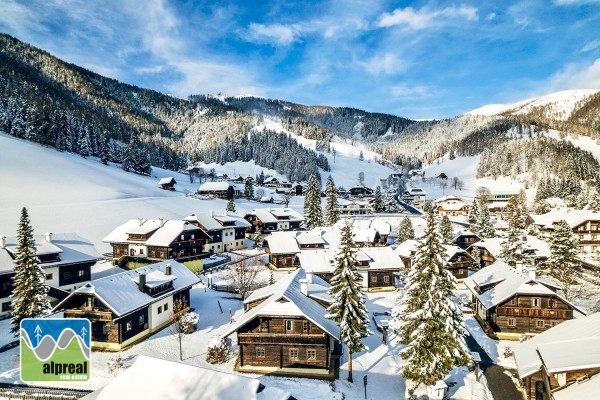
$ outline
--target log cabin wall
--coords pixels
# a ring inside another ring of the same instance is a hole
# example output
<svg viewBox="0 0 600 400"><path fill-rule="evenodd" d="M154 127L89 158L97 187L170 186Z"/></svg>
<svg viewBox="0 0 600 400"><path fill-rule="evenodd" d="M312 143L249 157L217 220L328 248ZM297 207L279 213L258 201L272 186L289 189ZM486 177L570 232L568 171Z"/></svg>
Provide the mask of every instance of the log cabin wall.
<svg viewBox="0 0 600 400"><path fill-rule="evenodd" d="M494 331L512 333L540 333L562 322L573 318L573 308L556 297L549 296L519 295L513 297L494 309L490 317L490 322L494 324Z"/></svg>

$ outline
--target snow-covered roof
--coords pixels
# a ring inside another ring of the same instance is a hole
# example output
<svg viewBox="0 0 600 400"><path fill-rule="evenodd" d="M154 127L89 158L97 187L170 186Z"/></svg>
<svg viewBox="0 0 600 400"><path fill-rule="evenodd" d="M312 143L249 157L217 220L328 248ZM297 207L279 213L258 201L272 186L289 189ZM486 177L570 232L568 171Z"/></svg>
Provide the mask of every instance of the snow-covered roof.
<svg viewBox="0 0 600 400"><path fill-rule="evenodd" d="M133 223L130 225L128 225L128 229L123 233L130 234L141 234L145 235L150 233L160 228L163 223L164 225L165 220L147 220L140 219L136 220L133 220L138 222L137 224Z"/></svg>
<svg viewBox="0 0 600 400"><path fill-rule="evenodd" d="M214 230L220 230L224 228L214 217L214 212L206 212L208 213L202 212L204 213L194 213L182 219L185 221L193 222L197 223L207 231Z"/></svg>
<svg viewBox="0 0 600 400"><path fill-rule="evenodd" d="M324 244L325 242L321 236L310 232L300 232L296 237L297 243L301 245L316 244Z"/></svg>
<svg viewBox="0 0 600 400"><path fill-rule="evenodd" d="M595 313L588 316L565 321L521 343L514 347L514 354L518 375L522 379L531 375L538 371L542 365L542 360L538 352L538 348L547 349L546 346L553 345L555 353L550 360L554 368L559 364L568 365L579 363L588 362L586 354L590 353L596 355L596 363L600 358L598 354L598 340L600 340L600 313ZM590 340L597 345L593 348L589 348ZM593 398L584 395L582 398ZM565 345L569 348L568 354Z"/></svg>
<svg viewBox="0 0 600 400"><path fill-rule="evenodd" d="M600 221L600 213L590 210L582 210L566 208L561 209L554 209L547 213L541 215L531 214L529 215L533 221L534 224L543 228L544 229L554 229L553 223L554 224L564 219L570 227L573 228L589 220L594 221Z"/></svg>
<svg viewBox="0 0 600 400"><path fill-rule="evenodd" d="M325 273L332 272L335 268L334 260L336 253L336 249L306 249L301 251L297 256L301 267L306 270L310 270L316 273Z"/></svg>
<svg viewBox="0 0 600 400"><path fill-rule="evenodd" d="M441 207L443 210L448 211L458 211L464 208L465 207L467 207L471 206L467 203L460 201L451 201L453 202L447 201L449 202L441 202L436 204L436 207Z"/></svg>
<svg viewBox="0 0 600 400"><path fill-rule="evenodd" d="M398 256L407 257L411 257L414 252L418 249L419 243L418 241L411 239L409 239L399 244L394 251Z"/></svg>
<svg viewBox="0 0 600 400"><path fill-rule="evenodd" d="M204 368L142 355L138 355L131 366L110 381L107 385L84 397L84 399L110 400L134 396L135 398L149 400L176 399L203 399L278 400L290 398L290 394L274 387L257 393L262 386L259 380L243 375L220 371L212 368Z"/></svg>
<svg viewBox="0 0 600 400"><path fill-rule="evenodd" d="M385 220L378 218L374 218L371 222L370 227L375 229L382 235L389 235L391 231L391 226L389 222Z"/></svg>
<svg viewBox="0 0 600 400"><path fill-rule="evenodd" d="M531 235L523 235L521 240L524 251L528 252L533 252L535 257L550 257L550 248L547 242ZM502 243L507 239L503 238L497 237L495 238L486 238L472 244L471 247L485 248L494 258L499 258L502 251Z"/></svg>
<svg viewBox="0 0 600 400"><path fill-rule="evenodd" d="M552 392L553 400L596 399L600 398L600 374L596 374L587 380L583 380L559 390Z"/></svg>
<svg viewBox="0 0 600 400"><path fill-rule="evenodd" d="M403 266L402 262L398 254L390 247L363 247L358 250L357 258L362 254L368 258L369 264L369 269L374 270L390 270L388 269L398 270ZM365 267L358 267L361 269Z"/></svg>
<svg viewBox="0 0 600 400"><path fill-rule="evenodd" d="M270 254L289 254L298 253L300 250L298 244L296 240L296 236L299 232L289 231L283 231L279 232L272 232L269 236L264 239L267 241Z"/></svg>
<svg viewBox="0 0 600 400"><path fill-rule="evenodd" d="M304 221L304 217L296 211L290 208L262 208L260 209L254 209L250 214L254 215L258 218L264 223L274 223L285 220L288 221Z"/></svg>
<svg viewBox="0 0 600 400"><path fill-rule="evenodd" d="M102 256L90 241L74 233L58 233L52 235L51 243L47 242L45 235L34 235L34 239L36 243L36 255L59 254L60 261L47 262L40 264L43 268L58 265L65 265L89 261L96 261L102 259ZM14 261L10 254L15 252L18 245L16 237L6 237L6 242L5 249L0 249L0 272L4 272L13 271L15 266Z"/></svg>
<svg viewBox="0 0 600 400"><path fill-rule="evenodd" d="M353 227L352 232L352 238L355 243L374 242L378 231L373 228L358 228L358 229Z"/></svg>
<svg viewBox="0 0 600 400"><path fill-rule="evenodd" d="M176 182L174 178L172 177L164 177L166 178L161 178L159 181L159 185L163 185L176 184Z"/></svg>
<svg viewBox="0 0 600 400"><path fill-rule="evenodd" d="M463 202L464 204L464 200L461 198L457 196L451 195L445 195L443 196L438 198L434 200L433 199L433 204L436 204L444 202Z"/></svg>
<svg viewBox="0 0 600 400"><path fill-rule="evenodd" d="M238 227L242 227L246 228L252 226L249 222L242 217L231 213L226 211L224 215L213 214L213 218L218 221L224 224L229 222L229 224L233 223L233 226Z"/></svg>
<svg viewBox="0 0 600 400"><path fill-rule="evenodd" d="M159 300L163 297L198 283L201 280L185 266L173 260L168 260L143 267L133 270L123 272L94 280L74 291L65 299L55 307L56 310L60 309L61 305L71 297L81 293L95 293L96 296L119 317ZM146 293L139 290L137 283L140 274L146 274L147 277L159 277L159 274L152 274L160 271L161 276L165 275L165 266L171 265L171 273L175 278L173 281L173 287L174 291L168 291L163 296L153 297Z"/></svg>
<svg viewBox="0 0 600 400"><path fill-rule="evenodd" d="M265 300L259 305L246 312L223 333L224 337L228 336L235 332L256 317L265 316L304 317L319 327L336 340L339 340L340 330L337 323L324 317L327 313L326 309L313 299L303 294L300 289L300 280L306 278L306 274L304 269L300 268L291 274L288 281L286 280L287 285L278 286L278 291ZM312 276L313 284L318 284L327 287L327 283L316 276ZM288 300L284 302L280 302L281 299Z"/></svg>
<svg viewBox="0 0 600 400"><path fill-rule="evenodd" d="M560 351L557 351L556 345L552 343L538 345L538 352L546 368L549 373L555 373L574 370L600 367L600 337L592 337L560 343Z"/></svg>
<svg viewBox="0 0 600 400"><path fill-rule="evenodd" d="M169 246L173 241L177 239L179 235L186 231L197 231L200 229L189 222L181 220L170 220L165 222L163 226L156 231L145 243L147 246Z"/></svg>
<svg viewBox="0 0 600 400"><path fill-rule="evenodd" d="M201 184L198 189L199 192L206 191L204 192L219 191L227 191L230 186L235 187L236 186L228 182L206 182L202 184Z"/></svg>
<svg viewBox="0 0 600 400"><path fill-rule="evenodd" d="M529 275L528 272L523 272L511 267L502 261L497 261L492 264L476 272L464 280L465 285L477 298L482 305L487 309L489 309L500 304L516 294L521 294L544 295L554 296L583 314L580 309L549 288L539 280ZM497 284L485 292L479 293L481 287L489 286L489 285Z"/></svg>

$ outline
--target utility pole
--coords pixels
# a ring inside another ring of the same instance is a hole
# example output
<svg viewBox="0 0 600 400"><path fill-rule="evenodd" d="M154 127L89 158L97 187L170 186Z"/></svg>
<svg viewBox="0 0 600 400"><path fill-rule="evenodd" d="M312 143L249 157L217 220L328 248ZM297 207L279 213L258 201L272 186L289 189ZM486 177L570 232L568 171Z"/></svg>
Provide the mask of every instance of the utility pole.
<svg viewBox="0 0 600 400"><path fill-rule="evenodd" d="M367 399L367 388L366 390L367 384L367 375L364 375L363 380L364 386L365 400Z"/></svg>

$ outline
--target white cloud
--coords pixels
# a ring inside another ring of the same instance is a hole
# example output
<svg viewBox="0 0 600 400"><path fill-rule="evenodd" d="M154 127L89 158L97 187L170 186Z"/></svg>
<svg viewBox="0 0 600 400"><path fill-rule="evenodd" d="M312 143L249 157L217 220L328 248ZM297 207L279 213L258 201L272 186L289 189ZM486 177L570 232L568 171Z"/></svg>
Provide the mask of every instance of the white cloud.
<svg viewBox="0 0 600 400"><path fill-rule="evenodd" d="M583 52L587 52L592 51L596 49L600 48L600 40L593 40L593 41L586 43L580 51Z"/></svg>
<svg viewBox="0 0 600 400"><path fill-rule="evenodd" d="M376 56L369 60L365 62L359 63L368 73L373 75L384 74L392 74L401 72L406 70L407 66L405 62L400 59L394 54L389 52L384 54Z"/></svg>
<svg viewBox="0 0 600 400"><path fill-rule="evenodd" d="M490 13L486 16L486 20L490 21L494 20L497 16L497 14L493 12L491 13Z"/></svg>
<svg viewBox="0 0 600 400"><path fill-rule="evenodd" d="M476 8L464 6L459 7L450 7L440 10L430 10L424 7L419 10L409 7L402 9L397 9L390 13L385 13L381 15L377 23L377 27L389 27L399 25L406 26L415 30L420 30L447 24L453 21L458 20L476 21L478 17Z"/></svg>
<svg viewBox="0 0 600 400"><path fill-rule="evenodd" d="M267 25L255 23L250 23L246 38L250 42L273 44L274 45L288 45L298 40L301 32L299 25L289 25L275 24Z"/></svg>
<svg viewBox="0 0 600 400"><path fill-rule="evenodd" d="M429 87L421 85L414 86L410 86L402 84L401 85L393 86L391 89L391 95L394 97L405 97L422 98L429 97L432 93L432 89Z"/></svg>
<svg viewBox="0 0 600 400"><path fill-rule="evenodd" d="M591 64L584 65L575 63L568 64L563 70L558 72L551 77L549 81L542 86L543 90L549 93L561 90L574 89L600 89L600 57Z"/></svg>

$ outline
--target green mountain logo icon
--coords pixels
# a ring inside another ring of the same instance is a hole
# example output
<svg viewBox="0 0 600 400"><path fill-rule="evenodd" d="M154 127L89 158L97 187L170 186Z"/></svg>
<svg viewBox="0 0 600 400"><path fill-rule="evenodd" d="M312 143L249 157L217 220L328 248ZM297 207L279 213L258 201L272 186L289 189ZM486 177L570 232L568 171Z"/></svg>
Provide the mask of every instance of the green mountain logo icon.
<svg viewBox="0 0 600 400"><path fill-rule="evenodd" d="M90 323L88 319L26 319L21 322L20 338L21 342L21 380L28 382L55 381L87 381L90 376L90 364L91 352L88 332Z"/></svg>

